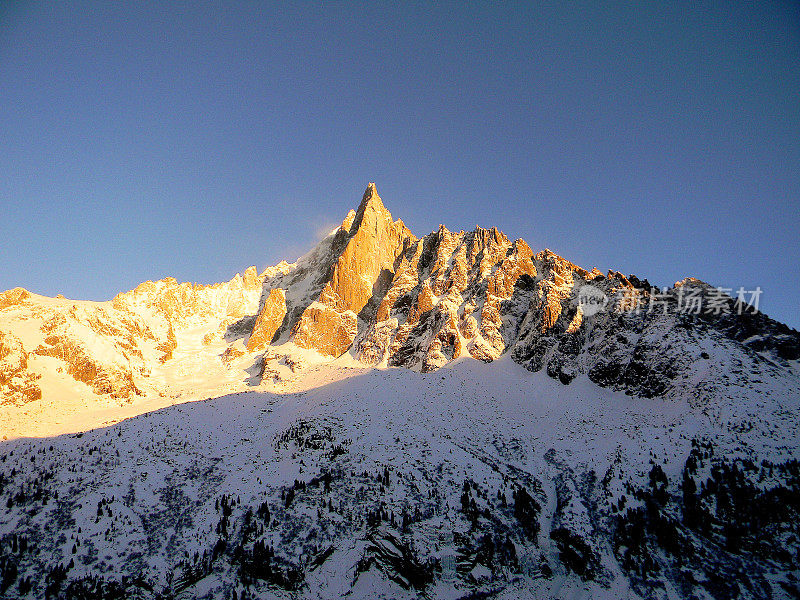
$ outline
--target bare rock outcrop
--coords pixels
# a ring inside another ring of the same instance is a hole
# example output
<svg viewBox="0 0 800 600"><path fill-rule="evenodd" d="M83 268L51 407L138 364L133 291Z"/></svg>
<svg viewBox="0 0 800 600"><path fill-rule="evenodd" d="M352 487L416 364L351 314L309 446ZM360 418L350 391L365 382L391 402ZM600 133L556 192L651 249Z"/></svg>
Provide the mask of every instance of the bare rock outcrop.
<svg viewBox="0 0 800 600"><path fill-rule="evenodd" d="M271 343L275 334L280 327L286 314L286 298L284 290L280 288L275 288L270 291L265 303L258 316L253 329L246 346L248 351L255 351Z"/></svg>
<svg viewBox="0 0 800 600"><path fill-rule="evenodd" d="M387 289L394 274L396 260L415 238L401 220L393 221L390 213L384 206L373 182L367 188L349 230L349 238L343 251L336 262L330 280L330 286L332 293L338 296L339 308L352 311L359 314L374 297L375 307Z"/></svg>
<svg viewBox="0 0 800 600"><path fill-rule="evenodd" d="M173 358L173 353L177 346L177 338L171 322L167 322L167 335L165 340L158 344L157 349L164 354L158 359L160 363L164 363Z"/></svg>
<svg viewBox="0 0 800 600"><path fill-rule="evenodd" d="M294 343L301 347L316 350L324 355L334 357L339 356L348 350L352 344L358 330L358 319L355 313L349 310L341 311L323 302L316 302L306 309L292 332Z"/></svg>
<svg viewBox="0 0 800 600"><path fill-rule="evenodd" d="M48 360L36 360L37 374L51 372L54 376L64 371L76 380L87 384L95 394L126 400L142 393L134 379L147 377L157 353L156 347L158 340L146 322L138 315L114 309L109 303L75 302L64 299L47 299L31 295L26 301L5 309L3 316L5 326L14 331L18 324L27 323L20 328L19 338L9 346L15 350L8 356L15 356L17 370L31 373L28 359L34 355ZM29 386L28 398L36 397L40 393Z"/></svg>
<svg viewBox="0 0 800 600"><path fill-rule="evenodd" d="M375 321L367 326L356 343L358 357L363 361L375 364L385 360L391 365L419 368L424 371L435 369L460 356L470 355L481 360L493 360L505 351L509 336L507 330L517 327L505 315L522 281L530 286L536 273L530 248L522 240L512 243L499 230L478 228L472 232L451 232L441 225L439 230L412 244L400 260L395 276L376 313Z"/></svg>
<svg viewBox="0 0 800 600"><path fill-rule="evenodd" d="M0 293L0 310L13 306L15 306L23 303L30 298L30 293L23 288L17 287Z"/></svg>
<svg viewBox="0 0 800 600"><path fill-rule="evenodd" d="M93 357L84 345L73 339L53 335L45 337L44 343L37 347L33 352L38 355L57 358L65 363L67 372L77 381L85 383L93 389L96 394L103 395L108 394L113 398L128 399L133 395L142 395L140 391L134 382L132 372L123 366L103 364Z"/></svg>
<svg viewBox="0 0 800 600"><path fill-rule="evenodd" d="M358 333L359 322L368 322L372 320L393 280L398 263L404 253L416 239L400 220L395 221L383 204L374 184L370 182L357 210L349 213L338 229L314 251L297 263L298 267L289 274L266 281L258 320L251 336L255 335L260 322L270 321L264 313L270 311L269 298L274 289L281 288L287 291L298 289L305 291L286 308L288 315L281 326L272 332L272 339L288 329L289 338L298 346L316 350L327 356L339 356L350 348Z"/></svg>
<svg viewBox="0 0 800 600"><path fill-rule="evenodd" d="M20 405L41 398L41 389L36 382L41 377L28 371L28 362L29 356L19 339L10 333L0 331L0 404L9 404Z"/></svg>

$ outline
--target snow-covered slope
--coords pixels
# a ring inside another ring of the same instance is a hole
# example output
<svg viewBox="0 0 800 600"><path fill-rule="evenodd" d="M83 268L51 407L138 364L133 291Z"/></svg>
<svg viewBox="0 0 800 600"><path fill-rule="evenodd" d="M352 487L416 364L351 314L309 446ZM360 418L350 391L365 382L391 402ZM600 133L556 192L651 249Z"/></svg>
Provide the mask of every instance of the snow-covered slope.
<svg viewBox="0 0 800 600"><path fill-rule="evenodd" d="M501 598L768 598L790 598L797 567L798 468L798 419L797 382L768 379L749 405L721 397L714 411L704 411L686 401L636 398L602 388L580 375L569 386L504 359L490 365L465 359L434 373L421 374L405 369L352 371L349 379L329 364L313 372L314 383L304 393L246 393L175 406L83 434L5 443L1 464L0 555L31 583L34 596L57 590L65 597L113 597L114 590L127 597L236 598L452 598L493 596ZM733 466L767 509L773 501L783 512L763 516L761 533L747 528L731 549L723 500L738 508L740 502L716 470ZM686 520L685 477L695 477L707 530ZM661 523L673 526L675 540L662 539ZM639 543L632 542L624 527L641 529ZM15 598L20 584L15 579L5 592Z"/></svg>

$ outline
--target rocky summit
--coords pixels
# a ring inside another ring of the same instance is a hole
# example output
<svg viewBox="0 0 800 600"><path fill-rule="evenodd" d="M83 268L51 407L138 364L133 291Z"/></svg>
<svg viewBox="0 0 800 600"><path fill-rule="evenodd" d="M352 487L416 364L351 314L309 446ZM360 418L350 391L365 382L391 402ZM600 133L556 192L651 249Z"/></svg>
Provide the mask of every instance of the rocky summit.
<svg viewBox="0 0 800 600"><path fill-rule="evenodd" d="M535 254L524 240L511 241L497 229L451 232L444 228L418 239L387 211L371 182L359 206L319 247L285 272L265 280L258 318L247 347L263 344L265 327L274 345L290 342L335 358L347 352L364 365L402 366L427 373L463 356L491 362L506 353L532 371L543 370L566 385L581 373L598 384L649 397L695 387L683 365L693 364L702 354L700 339L735 350L755 369L777 366L786 368L800 357L800 335L727 296L715 310L681 311L680 300L685 296L712 297L715 288L690 278L667 290L653 289L646 280L612 271L586 270L545 249ZM620 300L601 312L587 317L578 293L588 287L603 298Z"/></svg>
<svg viewBox="0 0 800 600"><path fill-rule="evenodd" d="M586 268L493 229L452 232L443 226L419 238L389 212L372 182L356 208L305 256L261 270L251 267L222 284L202 285L167 279L146 282L106 302L47 298L17 287L0 295L0 598L226 598L372 598L785 599L800 597L800 333L766 316L744 298L690 277L661 290L638 276Z"/></svg>

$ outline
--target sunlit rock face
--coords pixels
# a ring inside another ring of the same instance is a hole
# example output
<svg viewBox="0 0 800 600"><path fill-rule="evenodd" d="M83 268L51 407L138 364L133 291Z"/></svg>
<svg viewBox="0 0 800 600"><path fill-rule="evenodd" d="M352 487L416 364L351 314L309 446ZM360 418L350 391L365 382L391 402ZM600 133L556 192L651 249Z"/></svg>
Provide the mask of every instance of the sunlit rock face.
<svg viewBox="0 0 800 600"><path fill-rule="evenodd" d="M41 390L37 384L38 376L28 372L28 354L24 349L20 340L11 334L0 331L0 404L23 404L41 398Z"/></svg>
<svg viewBox="0 0 800 600"><path fill-rule="evenodd" d="M21 405L41 398L41 390L37 382L40 376L30 372L28 368L29 354L25 349L20 339L12 333L0 330L0 405ZM22 288L15 288L0 294L0 311L15 307L23 307L30 298L30 293Z"/></svg>
<svg viewBox="0 0 800 600"><path fill-rule="evenodd" d="M17 287L0 293L0 310L10 307L24 304L31 296L27 290Z"/></svg>
<svg viewBox="0 0 800 600"><path fill-rule="evenodd" d="M325 302L315 302L304 311L303 315L293 331L293 341L300 347L316 350L325 356L336 357L341 355L349 349L357 333L358 321L356 314L351 311L340 311Z"/></svg>
<svg viewBox="0 0 800 600"><path fill-rule="evenodd" d="M377 312L376 321L366 328L357 345L357 355L366 362L388 361L389 365L405 366L426 371L437 368L453 359L466 355L485 360L492 360L504 351L506 343L500 311L502 302L511 298L516 280L525 273L529 276L535 273L530 257L530 249L522 242L512 244L504 235L495 229L453 233L442 226L438 231L418 241L406 251L396 275Z"/></svg>
<svg viewBox="0 0 800 600"><path fill-rule="evenodd" d="M328 356L339 356L350 348L358 331L358 316L367 319L371 318L393 279L397 260L403 252L415 239L401 220L393 221L390 213L384 206L374 184L370 183L355 215L349 214L340 227L343 249L334 262L330 276L316 302L306 308L293 330L293 341L300 347L315 349Z"/></svg>
<svg viewBox="0 0 800 600"><path fill-rule="evenodd" d="M395 276L377 312L375 321L367 326L357 342L357 357L366 362L404 366L429 371L463 355L486 361L495 360L518 341L521 328L535 322L539 332L546 332L556 324L563 310L568 310L575 278L585 275L585 271L547 251L535 256L524 240L511 241L496 229L477 228L473 231L453 233L441 226L438 231L416 242L405 253Z"/></svg>
<svg viewBox="0 0 800 600"><path fill-rule="evenodd" d="M34 350L36 355L55 358L64 363L66 367L66 372L79 382L86 383L98 396L107 394L114 398L130 398L133 394L140 395L140 390L136 387L131 370L121 365L104 364L99 360L94 359L88 352L84 344L68 337L56 335L48 335L42 344Z"/></svg>
<svg viewBox="0 0 800 600"><path fill-rule="evenodd" d="M444 227L420 240L414 237L400 220L394 221L373 184L368 185L357 211L349 213L339 229L298 264L298 268L286 275L266 280L259 318L271 309L267 300L276 286L286 290L288 313L283 325L287 338L300 347L314 349L327 356L337 356L351 349L358 359L368 364L388 363L428 371L463 355L490 361L503 354L524 312L518 297L526 283L530 286L536 273L530 248L521 240L512 243L499 230L478 228L472 232L451 233ZM513 311L512 323L502 320Z"/></svg>
<svg viewBox="0 0 800 600"><path fill-rule="evenodd" d="M393 221L390 213L384 206L374 184L370 183L364 194L363 198L348 232L349 238L345 247L334 267L330 282L330 297L327 302L336 302L340 309L361 313L370 301L377 306L393 277L397 259L415 238L401 220Z"/></svg>
<svg viewBox="0 0 800 600"><path fill-rule="evenodd" d="M252 332L247 343L247 350L252 351L263 347L271 343L275 334L281 325L286 314L286 298L284 290L277 288L270 291L265 303L258 316Z"/></svg>
<svg viewBox="0 0 800 600"><path fill-rule="evenodd" d="M92 393L125 400L141 393L133 379L149 374L148 360L155 359L157 339L141 317L116 310L107 303L74 303L69 300L38 297L26 292L25 301L6 305L0 312L0 334L3 340L3 376L6 397L16 403L39 400L42 396L38 383L43 373L55 373L87 386L86 390Z"/></svg>

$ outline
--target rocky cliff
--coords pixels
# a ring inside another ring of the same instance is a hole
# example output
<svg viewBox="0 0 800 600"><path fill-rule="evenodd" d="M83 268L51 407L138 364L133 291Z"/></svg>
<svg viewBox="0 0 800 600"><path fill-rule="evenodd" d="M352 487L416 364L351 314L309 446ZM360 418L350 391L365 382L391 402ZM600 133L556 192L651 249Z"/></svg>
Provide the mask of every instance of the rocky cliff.
<svg viewBox="0 0 800 600"><path fill-rule="evenodd" d="M741 368L753 375L768 369L796 368L800 352L800 334L707 285L691 278L660 291L638 277L582 268L545 249L535 254L524 240L512 241L496 229L450 232L444 226L418 240L386 210L373 184L369 184L357 212L351 212L339 228L287 273L265 280L260 313L248 347L264 347L263 322L276 345L288 342L334 357L348 352L363 364L398 366L429 372L463 356L491 362L506 353L532 371L543 370L564 384L584 374L597 384L648 397L679 393L708 396L714 386L697 372L712 373L719 354L738 357ZM276 311L274 297L282 289L281 300L281 308ZM685 306L690 297L696 304Z"/></svg>

